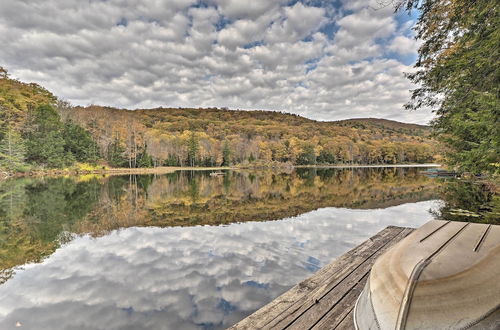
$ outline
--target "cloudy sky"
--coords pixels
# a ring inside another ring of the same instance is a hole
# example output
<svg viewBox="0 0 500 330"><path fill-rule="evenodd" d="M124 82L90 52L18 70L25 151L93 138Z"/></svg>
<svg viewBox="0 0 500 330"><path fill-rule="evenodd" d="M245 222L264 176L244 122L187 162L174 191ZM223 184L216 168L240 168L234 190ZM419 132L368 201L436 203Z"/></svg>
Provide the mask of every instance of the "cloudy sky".
<svg viewBox="0 0 500 330"><path fill-rule="evenodd" d="M76 105L97 104L129 108L170 107L227 107L235 109L267 109L296 113L316 120L331 120L360 117L378 117L408 122L427 123L433 116L427 111L409 112L402 109L412 87L402 73L412 71L418 45L413 38L411 29L416 17L404 13L394 14L392 7L381 8L376 0L181 0L8 0L0 3L0 65L8 69L12 76L21 80L40 83L60 97Z"/></svg>

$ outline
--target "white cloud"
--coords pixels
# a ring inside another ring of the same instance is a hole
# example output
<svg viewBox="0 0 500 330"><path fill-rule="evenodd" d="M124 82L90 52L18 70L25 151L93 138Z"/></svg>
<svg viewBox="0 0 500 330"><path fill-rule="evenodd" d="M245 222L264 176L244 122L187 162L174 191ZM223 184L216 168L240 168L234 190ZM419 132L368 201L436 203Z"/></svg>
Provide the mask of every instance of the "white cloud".
<svg viewBox="0 0 500 330"><path fill-rule="evenodd" d="M13 0L0 2L0 65L5 66L15 78L42 84L57 95L79 106L93 103L129 108L167 106L179 107L227 106L233 108L282 110L300 114L314 119L329 120L351 117L380 117L424 123L432 117L428 112L404 112L401 107L408 99L411 86L402 73L412 69L393 56L410 55L415 52L416 43L407 38L410 27L408 22L397 23L391 8L375 8L376 4L366 1L346 1L340 8L327 1L322 2L305 0L292 4L288 1L190 0L147 0L140 3L128 0L90 1L64 0L49 0L33 3Z"/></svg>
<svg viewBox="0 0 500 330"><path fill-rule="evenodd" d="M282 20L274 23L270 28L265 38L265 40L271 43L284 42L297 42L301 40L317 30L322 24L326 22L325 14L325 10L321 8L304 6L302 3L298 2L292 7L285 7L283 10L283 16Z"/></svg>
<svg viewBox="0 0 500 330"><path fill-rule="evenodd" d="M409 38L405 36L396 36L392 41L388 48L392 51L396 52L402 55L413 54L414 54L418 51L419 43L413 38Z"/></svg>
<svg viewBox="0 0 500 330"><path fill-rule="evenodd" d="M263 15L279 8L281 4L286 3L286 0L275 0L271 1L267 0L254 0L250 1L232 0L215 0L215 2L218 6L219 10L222 14L230 19L256 19Z"/></svg>
<svg viewBox="0 0 500 330"><path fill-rule="evenodd" d="M374 41L374 39L379 38L386 37L394 33L396 26L394 18L390 15L385 16L375 15L372 9L365 8L350 15L345 16L337 22L341 28L335 37L336 39L336 45L347 48L352 47L357 44L369 41Z"/></svg>

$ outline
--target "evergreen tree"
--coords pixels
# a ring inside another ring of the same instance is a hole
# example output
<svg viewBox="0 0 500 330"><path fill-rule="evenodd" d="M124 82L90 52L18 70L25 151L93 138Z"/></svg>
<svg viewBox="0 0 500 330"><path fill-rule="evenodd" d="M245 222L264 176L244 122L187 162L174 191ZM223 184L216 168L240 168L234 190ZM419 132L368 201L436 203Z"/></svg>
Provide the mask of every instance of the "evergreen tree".
<svg viewBox="0 0 500 330"><path fill-rule="evenodd" d="M168 166L180 166L180 164L179 160L175 155L169 154L167 160L165 161L165 165Z"/></svg>
<svg viewBox="0 0 500 330"><path fill-rule="evenodd" d="M4 168L11 171L16 171L23 170L25 164L26 150L26 146L24 141L19 133L11 128L8 128L4 136L0 141L0 167Z"/></svg>
<svg viewBox="0 0 500 330"><path fill-rule="evenodd" d="M112 142L108 147L107 158L107 160L111 166L116 167L126 167L128 164L127 160L124 156L125 150L124 146L121 143L119 138L115 137Z"/></svg>
<svg viewBox="0 0 500 330"><path fill-rule="evenodd" d="M99 157L98 148L97 144L92 138L89 132L80 126L73 123L70 121L64 125L64 129L63 133L65 141L65 150L72 153L76 160L82 162L93 162L97 161Z"/></svg>
<svg viewBox="0 0 500 330"><path fill-rule="evenodd" d="M27 161L34 164L45 166L52 168L67 166L74 162L74 158L72 154L65 150L65 140L63 134L64 125L61 121L59 116L55 109L49 105L41 105L34 112L29 114L25 129L25 136L27 151Z"/></svg>
<svg viewBox="0 0 500 330"><path fill-rule="evenodd" d="M193 167L196 163L197 156L199 149L199 142L195 132L192 132L189 138L188 143L188 164Z"/></svg>
<svg viewBox="0 0 500 330"><path fill-rule="evenodd" d="M410 10L417 8L421 13L416 26L417 38L424 42L419 50L419 57L415 66L417 71L409 75L410 80L422 87L413 90L412 101L406 105L408 109L431 108L438 114L433 124L436 132L448 146L447 160L464 170L476 172L493 171L500 160L500 32L500 7L497 1L482 0L474 1L466 0L444 1L424 0L407 0L399 2L398 6Z"/></svg>
<svg viewBox="0 0 500 330"><path fill-rule="evenodd" d="M231 153L228 142L226 141L225 140L223 147L223 159L222 166L230 166L231 162Z"/></svg>
<svg viewBox="0 0 500 330"><path fill-rule="evenodd" d="M312 165L316 164L316 156L314 148L314 146L310 144L308 144L304 147L304 151L301 155L300 153L298 160L297 158L297 163L300 165Z"/></svg>
<svg viewBox="0 0 500 330"><path fill-rule="evenodd" d="M147 146L145 146L142 151L139 155L138 158L137 167L140 168L152 168L154 165L153 158L147 152Z"/></svg>
<svg viewBox="0 0 500 330"><path fill-rule="evenodd" d="M335 155L332 153L325 150L322 150L319 155L317 161L318 162L322 164L334 164L336 161Z"/></svg>

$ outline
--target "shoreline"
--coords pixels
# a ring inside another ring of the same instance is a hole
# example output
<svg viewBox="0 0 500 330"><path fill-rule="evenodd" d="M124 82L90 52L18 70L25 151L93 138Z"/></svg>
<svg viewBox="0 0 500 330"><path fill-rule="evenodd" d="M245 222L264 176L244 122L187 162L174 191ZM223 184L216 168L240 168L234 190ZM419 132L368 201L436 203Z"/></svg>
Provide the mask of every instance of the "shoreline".
<svg viewBox="0 0 500 330"><path fill-rule="evenodd" d="M399 168L410 167L415 168L424 167L422 168L429 167L440 167L444 166L440 164L428 163L422 164L391 164L369 165L354 164L350 165L348 164L340 165L295 165L294 168L340 168L338 169L347 168Z"/></svg>
<svg viewBox="0 0 500 330"><path fill-rule="evenodd" d="M31 177L58 176L68 176L88 175L90 174L108 176L138 174L166 174L184 170L201 171L238 169L234 167L178 167L173 167L138 168L111 168L88 170L80 170L72 169L66 170L62 169L36 170L28 172L22 172L8 173L6 172L0 173L0 181L11 178Z"/></svg>
<svg viewBox="0 0 500 330"><path fill-rule="evenodd" d="M106 176L139 174L166 174L178 171L209 171L232 170L255 170L276 169L276 167L244 167L232 166L210 167L196 167L175 166L171 167L139 168L110 168L90 170L80 170L72 169L66 170L60 169L38 170L27 172L18 172L14 173L0 172L0 181L11 178L30 177L59 176L73 176L93 174ZM427 163L429 164L394 164L368 165L354 164L350 165L346 164L342 165L299 165L293 166L290 168L333 168L337 169L360 168L396 168L413 167L413 168L438 167L443 166L439 164Z"/></svg>

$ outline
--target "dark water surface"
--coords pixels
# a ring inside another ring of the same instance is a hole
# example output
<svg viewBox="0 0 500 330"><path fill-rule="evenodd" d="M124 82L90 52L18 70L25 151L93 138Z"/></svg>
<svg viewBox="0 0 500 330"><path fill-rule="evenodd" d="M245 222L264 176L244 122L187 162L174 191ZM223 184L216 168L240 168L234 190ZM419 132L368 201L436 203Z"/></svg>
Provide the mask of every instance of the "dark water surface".
<svg viewBox="0 0 500 330"><path fill-rule="evenodd" d="M290 173L228 171L224 177L213 177L207 172L187 171L158 176L149 175L100 178L93 176L71 178L19 179L0 183L0 329L216 329L228 327L251 313L350 249L389 225L417 227L437 216L443 207L438 194L440 181L421 175L418 168L368 168L364 169L299 169Z"/></svg>

